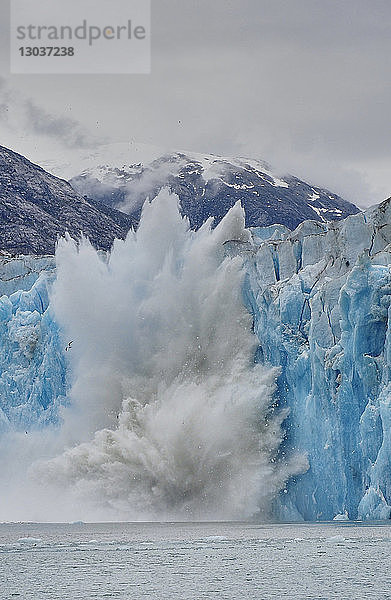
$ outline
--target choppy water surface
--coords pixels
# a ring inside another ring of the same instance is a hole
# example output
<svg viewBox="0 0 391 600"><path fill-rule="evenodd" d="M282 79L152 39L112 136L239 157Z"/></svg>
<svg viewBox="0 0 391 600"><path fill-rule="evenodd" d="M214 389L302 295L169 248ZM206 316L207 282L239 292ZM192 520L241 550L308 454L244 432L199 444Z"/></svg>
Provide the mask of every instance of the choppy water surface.
<svg viewBox="0 0 391 600"><path fill-rule="evenodd" d="M339 600L363 598L381 600L391 599L391 526L387 524L366 525L347 524L264 525L236 523L215 523L157 524L121 523L87 524L0 524L0 599L20 598L31 600L49 599L90 600L95 598L142 599L195 599L206 598L227 599L283 599L318 600L335 598Z"/></svg>

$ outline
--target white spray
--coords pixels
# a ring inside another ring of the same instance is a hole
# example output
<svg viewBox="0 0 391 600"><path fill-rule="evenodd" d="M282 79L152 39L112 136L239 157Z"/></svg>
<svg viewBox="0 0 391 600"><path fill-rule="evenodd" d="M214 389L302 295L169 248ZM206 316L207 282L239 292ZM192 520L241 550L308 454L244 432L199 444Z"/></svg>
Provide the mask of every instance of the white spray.
<svg viewBox="0 0 391 600"><path fill-rule="evenodd" d="M34 465L31 474L42 484L49 485L79 508L74 518L125 519L243 519L256 515L267 516L272 500L290 475L303 470L303 459L295 457L290 462L277 459L283 435L281 424L287 414L272 408L277 372L253 363L256 339L251 330L251 317L244 307L241 295L243 266L241 257L227 256L225 242L232 240L248 242L242 207L236 205L214 230L210 220L197 232L190 231L187 219L180 217L176 197L163 190L153 202L145 205L138 233L130 233L125 241L116 241L110 256L101 255L84 239L78 246L70 238L60 241L57 252L57 276L52 301L56 317L63 329L66 340L73 341L69 354L74 382L70 394L71 407L64 412L64 422L60 437L65 449L53 458Z"/></svg>

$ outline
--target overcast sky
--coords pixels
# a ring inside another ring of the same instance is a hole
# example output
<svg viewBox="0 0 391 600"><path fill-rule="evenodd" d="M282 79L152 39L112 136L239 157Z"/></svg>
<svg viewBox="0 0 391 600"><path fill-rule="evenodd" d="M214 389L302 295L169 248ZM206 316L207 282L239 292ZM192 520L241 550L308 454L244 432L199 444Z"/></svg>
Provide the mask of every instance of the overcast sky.
<svg viewBox="0 0 391 600"><path fill-rule="evenodd" d="M391 88L391 0L152 0L152 73L148 75L88 75L66 76L10 75L8 61L8 19L5 0L2 4L1 25L0 133L1 143L24 153L37 161L57 150L95 144L100 140L140 142L169 149L261 158L271 163L280 172L289 171L317 184L325 186L362 206L375 203L391 195L391 157L390 128Z"/></svg>

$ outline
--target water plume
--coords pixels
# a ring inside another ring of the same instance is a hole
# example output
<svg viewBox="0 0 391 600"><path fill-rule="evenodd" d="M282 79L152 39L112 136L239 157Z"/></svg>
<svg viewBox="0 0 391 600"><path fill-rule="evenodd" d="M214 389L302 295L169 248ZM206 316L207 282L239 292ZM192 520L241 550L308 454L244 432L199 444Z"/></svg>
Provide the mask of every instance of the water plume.
<svg viewBox="0 0 391 600"><path fill-rule="evenodd" d="M52 300L55 313L67 339L73 340L70 356L73 384L70 393L70 407L64 414L63 432L68 440L68 448L58 456L35 467L35 475L60 489L68 490L86 508L113 518L132 519L237 519L268 514L272 499L291 474L302 470L303 460L281 461L278 454L283 435L281 425L286 415L273 407L277 370L254 364L253 356L257 343L252 330L252 320L242 302L243 262L241 256L227 256L225 241L249 241L242 208L237 203L214 230L210 219L198 232L191 231L187 219L180 216L177 198L163 190L153 202L145 205L138 231L130 233L125 241L116 241L110 256L99 255L85 239L78 245L69 238L60 241L57 252L57 276Z"/></svg>

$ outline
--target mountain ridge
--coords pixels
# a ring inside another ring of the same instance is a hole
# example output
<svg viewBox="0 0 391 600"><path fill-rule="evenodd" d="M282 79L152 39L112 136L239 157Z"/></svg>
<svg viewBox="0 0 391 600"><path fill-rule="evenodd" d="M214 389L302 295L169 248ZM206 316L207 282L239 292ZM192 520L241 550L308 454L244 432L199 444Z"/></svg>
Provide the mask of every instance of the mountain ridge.
<svg viewBox="0 0 391 600"><path fill-rule="evenodd" d="M189 217L191 227L197 230L208 217L214 216L216 224L239 199L246 211L246 223L248 227L282 224L293 230L303 220L338 220L361 211L358 207L326 189L309 184L292 175L280 176L274 174L268 163L255 159L225 157L178 152L164 155L148 163L118 164L109 163L87 168L78 176L71 178L70 183L80 193L130 214L137 222L140 217L142 205L146 197L153 198L165 186L179 197L182 214Z"/></svg>
<svg viewBox="0 0 391 600"><path fill-rule="evenodd" d="M328 221L341 219L360 212L357 207L329 191L306 183L292 176L279 177L273 173L267 163L255 159L227 158L210 155L189 155L178 153L165 155L146 164L140 163L116 166L108 164L89 168L69 182L48 172L21 155L0 145L0 252L12 255L24 254L43 255L54 253L57 239L67 231L76 240L84 233L96 248L109 250L115 238L124 239L130 228L137 228L144 202L155 197L164 186L179 197L181 212L189 218L191 228L197 229L211 216L216 225L239 199L245 210L247 228L280 224L293 231L304 220Z"/></svg>
<svg viewBox="0 0 391 600"><path fill-rule="evenodd" d="M124 238L128 230L133 224L132 218L93 199L89 200L79 195L68 182L50 174L21 155L0 145L0 249L11 254L30 254L41 255L54 253L57 238L67 231L73 238L78 238L83 232L98 249L109 249L115 237Z"/></svg>

